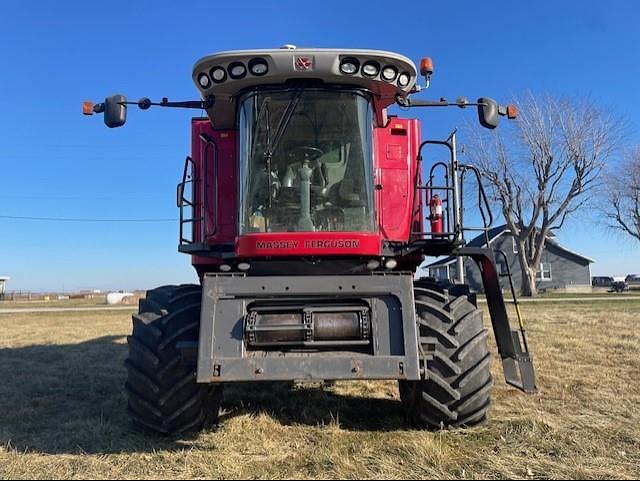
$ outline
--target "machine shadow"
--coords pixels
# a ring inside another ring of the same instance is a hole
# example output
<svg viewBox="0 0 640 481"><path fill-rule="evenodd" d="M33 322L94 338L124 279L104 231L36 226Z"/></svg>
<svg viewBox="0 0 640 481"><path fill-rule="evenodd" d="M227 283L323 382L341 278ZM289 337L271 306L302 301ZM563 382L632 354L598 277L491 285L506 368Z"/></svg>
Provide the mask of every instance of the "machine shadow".
<svg viewBox="0 0 640 481"><path fill-rule="evenodd" d="M22 452L36 452L46 454L56 454L148 452L159 449L181 449L179 441L154 437L137 432L128 419L124 391L125 373L124 362L127 355L126 340L121 336L106 336L77 344L61 345L36 345L13 348L0 348L0 402L3 408L0 412L0 445Z"/></svg>
<svg viewBox="0 0 640 481"><path fill-rule="evenodd" d="M333 385L313 387L299 387L292 383L278 382L267 382L231 385L226 386L221 423L232 417L249 413L254 414L266 414L284 425L302 424L312 426L335 424L346 430L353 431L387 431L407 428L401 403L397 398L367 397L367 395L343 394Z"/></svg>
<svg viewBox="0 0 640 481"><path fill-rule="evenodd" d="M22 452L37 452L45 454L85 453L92 454L151 452L159 450L180 450L191 445L198 437L165 438L137 431L130 422L126 410L127 401L123 388L126 376L124 361L127 355L126 340L121 336L106 336L77 344L61 345L36 345L13 348L0 348L0 402L3 408L0 412L0 445ZM289 383L252 383L226 386L221 422L247 413L260 414L265 413L285 425L299 424L318 425L337 423L344 429L363 431L402 429L405 425L400 402L394 399L369 398L335 393L333 387L321 389L296 387Z"/></svg>

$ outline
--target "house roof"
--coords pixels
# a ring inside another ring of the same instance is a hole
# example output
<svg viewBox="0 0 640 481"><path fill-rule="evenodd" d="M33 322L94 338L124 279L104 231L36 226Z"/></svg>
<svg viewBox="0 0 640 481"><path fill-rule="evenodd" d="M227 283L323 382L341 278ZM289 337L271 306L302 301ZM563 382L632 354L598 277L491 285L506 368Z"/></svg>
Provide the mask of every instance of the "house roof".
<svg viewBox="0 0 640 481"><path fill-rule="evenodd" d="M555 248L572 257L591 263L595 262L595 260L572 251L560 245L555 239L555 236L552 232L547 239L546 244ZM510 233L509 227L506 224L489 229L488 233L489 243L490 245L499 237L506 233ZM467 243L467 246L472 247L486 247L486 239L484 233L479 235ZM456 262L457 258L456 256L450 256L426 266L428 268L445 266Z"/></svg>

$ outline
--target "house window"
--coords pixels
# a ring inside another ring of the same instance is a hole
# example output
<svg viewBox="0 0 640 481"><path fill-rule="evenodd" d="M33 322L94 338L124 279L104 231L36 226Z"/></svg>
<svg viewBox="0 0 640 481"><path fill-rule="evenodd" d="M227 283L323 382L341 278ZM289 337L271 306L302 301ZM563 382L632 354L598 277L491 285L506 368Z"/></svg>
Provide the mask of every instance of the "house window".
<svg viewBox="0 0 640 481"><path fill-rule="evenodd" d="M508 267L507 265L503 259L500 259L496 261L497 273L500 275L504 275L508 274Z"/></svg>
<svg viewBox="0 0 640 481"><path fill-rule="evenodd" d="M552 279L551 263L541 263L536 278L540 281L551 281Z"/></svg>
<svg viewBox="0 0 640 481"><path fill-rule="evenodd" d="M431 271L431 276L438 280L448 280L449 278L449 271L448 266L442 266L440 267L432 268Z"/></svg>

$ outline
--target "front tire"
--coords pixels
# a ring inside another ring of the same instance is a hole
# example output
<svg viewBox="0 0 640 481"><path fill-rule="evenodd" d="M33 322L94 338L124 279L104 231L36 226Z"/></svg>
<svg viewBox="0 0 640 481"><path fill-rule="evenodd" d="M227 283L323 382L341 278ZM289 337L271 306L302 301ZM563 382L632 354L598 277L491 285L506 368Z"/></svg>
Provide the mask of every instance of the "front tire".
<svg viewBox="0 0 640 481"><path fill-rule="evenodd" d="M128 338L129 356L125 363L128 375L126 385L129 413L135 425L160 434L171 435L198 430L216 423L222 398L222 385L201 385L196 383L196 364L185 361L178 347L178 343L198 341L200 324L201 287L196 285L164 286L147 292L146 297L140 301L139 313L133 315L133 333Z"/></svg>
<svg viewBox="0 0 640 481"><path fill-rule="evenodd" d="M427 356L434 358L428 361L424 381L399 381L400 395L408 421L416 427L431 429L474 426L485 421L490 404L490 392L493 384L490 369L491 358L487 343L488 333L483 324L482 313L475 305L475 298L462 286L456 286L446 289L431 281L417 281L414 285L417 319L419 324L420 348Z"/></svg>

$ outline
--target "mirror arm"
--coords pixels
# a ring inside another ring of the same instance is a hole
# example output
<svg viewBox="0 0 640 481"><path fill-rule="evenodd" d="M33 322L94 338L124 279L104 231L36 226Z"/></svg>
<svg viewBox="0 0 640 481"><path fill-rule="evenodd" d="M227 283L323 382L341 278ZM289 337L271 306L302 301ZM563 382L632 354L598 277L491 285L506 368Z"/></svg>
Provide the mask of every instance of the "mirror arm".
<svg viewBox="0 0 640 481"><path fill-rule="evenodd" d="M165 97L159 102L153 102L148 98L143 98L136 102L129 102L124 95L118 94L106 98L104 103L93 104L91 101L84 102L82 112L85 115L92 115L95 113L100 113L104 114L104 121L108 128L120 127L126 123L127 105L136 105L142 110L148 110L152 105L162 107L185 108L203 110L209 109L214 106L215 99L213 95L208 96L202 100L196 101L187 101L171 102Z"/></svg>
<svg viewBox="0 0 640 481"><path fill-rule="evenodd" d="M96 113L104 113L105 109L105 104L103 103L98 103L93 106L93 112Z"/></svg>
<svg viewBox="0 0 640 481"><path fill-rule="evenodd" d="M470 106L483 107L489 107L490 103L495 104L498 116L505 116L511 120L516 119L518 114L518 108L514 105L499 105L492 101L488 102L469 102L467 98L463 97L459 97L455 102L448 102L444 97L439 100L413 100L408 97L397 96L396 102L399 106L407 108L416 107L443 107L456 106L463 109Z"/></svg>
<svg viewBox="0 0 640 481"><path fill-rule="evenodd" d="M209 109L214 105L215 99L213 95L211 95L200 101L185 101L171 102L165 97L159 102L153 102L148 98L143 98L136 102L123 102L120 104L133 105L137 105L142 110L146 110L153 106L177 108L183 108L205 110Z"/></svg>
<svg viewBox="0 0 640 481"><path fill-rule="evenodd" d="M456 106L460 108L464 108L470 106L486 106L486 103L470 103L467 99L463 98L456 100L456 102L448 102L444 97L437 101L433 100L415 100L408 98L398 97L397 100L398 105L405 107L443 107ZM505 108L505 113L500 115L506 115L506 108Z"/></svg>

